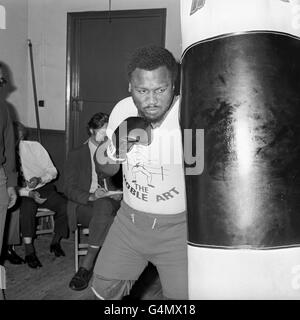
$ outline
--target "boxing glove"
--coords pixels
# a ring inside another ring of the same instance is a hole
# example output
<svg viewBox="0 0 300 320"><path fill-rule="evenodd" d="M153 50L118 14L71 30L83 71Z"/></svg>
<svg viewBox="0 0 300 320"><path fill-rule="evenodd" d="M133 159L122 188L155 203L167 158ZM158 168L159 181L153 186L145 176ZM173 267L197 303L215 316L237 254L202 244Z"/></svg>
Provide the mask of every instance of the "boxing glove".
<svg viewBox="0 0 300 320"><path fill-rule="evenodd" d="M94 155L93 159L95 164L95 170L98 176L102 178L111 177L115 175L119 170L120 166L119 162L116 161L109 158L107 154L107 150L111 141L106 137L102 143L100 143L95 152Z"/></svg>
<svg viewBox="0 0 300 320"><path fill-rule="evenodd" d="M95 163L99 171L106 175L111 176L117 173L119 168L119 164L126 160L126 155L132 148L136 144L144 145L146 146L151 144L152 140L151 124L145 119L140 117L130 117L125 120L117 127L112 136L111 140L106 142L97 148L95 155Z"/></svg>
<svg viewBox="0 0 300 320"><path fill-rule="evenodd" d="M151 129L151 125L146 119L139 117L130 117L123 121L120 125L114 132L112 139L112 143L109 147L108 153L111 158L115 160L123 161L126 159L126 155L132 148L136 144L140 144L146 146L150 144L152 140Z"/></svg>

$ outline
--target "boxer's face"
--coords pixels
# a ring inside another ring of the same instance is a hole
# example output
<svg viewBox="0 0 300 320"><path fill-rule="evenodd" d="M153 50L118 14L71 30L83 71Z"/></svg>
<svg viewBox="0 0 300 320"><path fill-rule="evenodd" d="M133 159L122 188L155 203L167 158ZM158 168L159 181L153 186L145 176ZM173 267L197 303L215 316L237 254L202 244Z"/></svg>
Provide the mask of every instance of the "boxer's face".
<svg viewBox="0 0 300 320"><path fill-rule="evenodd" d="M171 73L165 66L163 66L151 71L138 68L133 71L129 85L129 90L131 93L135 104L141 116L154 123L161 121L168 110L173 100L174 92L174 88Z"/></svg>

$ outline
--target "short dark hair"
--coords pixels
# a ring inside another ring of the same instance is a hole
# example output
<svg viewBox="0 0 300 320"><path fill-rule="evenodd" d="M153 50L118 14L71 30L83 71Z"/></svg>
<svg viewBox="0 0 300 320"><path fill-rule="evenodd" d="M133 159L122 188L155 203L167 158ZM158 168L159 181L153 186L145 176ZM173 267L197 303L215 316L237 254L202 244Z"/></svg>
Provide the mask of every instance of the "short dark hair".
<svg viewBox="0 0 300 320"><path fill-rule="evenodd" d="M128 61L127 66L127 73L129 81L133 72L136 68L145 69L143 70L151 71L156 69L162 66L166 66L171 73L173 84L176 80L178 71L178 64L171 52L164 48L154 45L150 45L146 46L140 47L133 51Z"/></svg>
<svg viewBox="0 0 300 320"><path fill-rule="evenodd" d="M102 127L103 127L104 124L108 123L109 116L108 115L108 114L101 112L97 112L99 113L94 114L90 120L89 120L87 128L88 129L88 133L90 134L89 129L98 129Z"/></svg>

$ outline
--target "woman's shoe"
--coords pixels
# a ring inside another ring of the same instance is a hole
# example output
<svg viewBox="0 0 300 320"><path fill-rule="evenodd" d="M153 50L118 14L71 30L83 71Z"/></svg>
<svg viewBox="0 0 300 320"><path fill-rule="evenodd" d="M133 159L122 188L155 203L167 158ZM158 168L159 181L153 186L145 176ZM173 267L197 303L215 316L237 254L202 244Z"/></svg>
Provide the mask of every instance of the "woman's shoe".
<svg viewBox="0 0 300 320"><path fill-rule="evenodd" d="M56 257L65 256L65 252L62 249L60 243L53 243L55 244L51 244L50 246L50 250L51 254L53 251Z"/></svg>
<svg viewBox="0 0 300 320"><path fill-rule="evenodd" d="M5 260L7 260L12 264L21 264L25 263L24 259L23 259L17 254L12 246L8 246L5 255Z"/></svg>
<svg viewBox="0 0 300 320"><path fill-rule="evenodd" d="M25 256L25 263L27 263L29 267L34 268L42 267L42 264L41 263L34 252L30 254Z"/></svg>

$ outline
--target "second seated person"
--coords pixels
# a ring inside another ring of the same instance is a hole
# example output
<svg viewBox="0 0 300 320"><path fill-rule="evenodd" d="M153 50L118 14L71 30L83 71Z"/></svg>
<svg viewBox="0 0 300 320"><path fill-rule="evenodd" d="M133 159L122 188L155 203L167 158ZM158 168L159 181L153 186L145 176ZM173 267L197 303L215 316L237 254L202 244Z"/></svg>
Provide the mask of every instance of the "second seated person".
<svg viewBox="0 0 300 320"><path fill-rule="evenodd" d="M88 141L76 149L72 150L69 155L66 165L65 172L65 183L64 190L69 200L68 205L68 213L70 230L74 232L78 224L89 228L89 235L88 252L83 261L81 266L71 280L69 286L71 289L79 291L87 288L92 275L95 261L110 227L119 208L122 194L106 197L108 190L113 191L117 189L112 180L96 172L94 161L94 155L97 148L107 140L106 134L106 130L108 122L108 115L100 112L92 116L87 126L89 137Z"/></svg>

